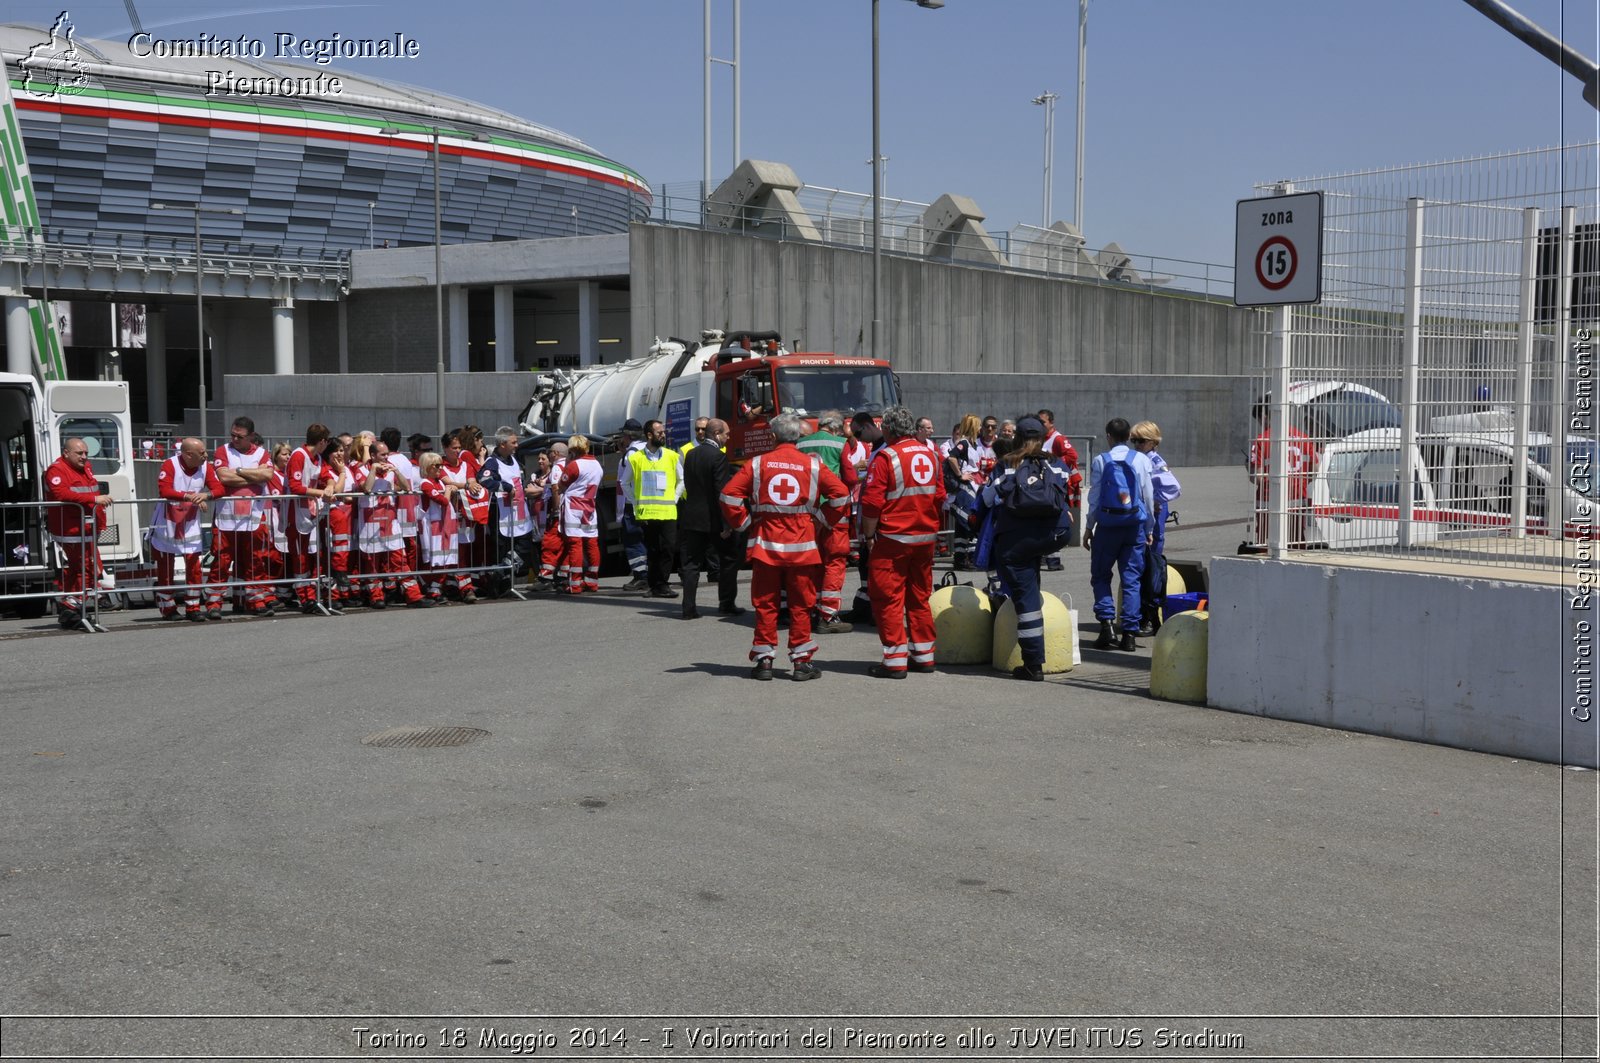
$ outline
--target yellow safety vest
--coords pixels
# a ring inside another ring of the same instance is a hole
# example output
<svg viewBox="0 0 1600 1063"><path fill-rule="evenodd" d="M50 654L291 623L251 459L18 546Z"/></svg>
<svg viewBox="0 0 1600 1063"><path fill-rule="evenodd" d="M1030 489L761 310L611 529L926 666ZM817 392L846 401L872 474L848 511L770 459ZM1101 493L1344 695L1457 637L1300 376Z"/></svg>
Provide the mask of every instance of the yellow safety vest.
<svg viewBox="0 0 1600 1063"><path fill-rule="evenodd" d="M663 447L656 458L651 459L646 449L642 448L629 455L629 464L632 478L634 515L636 520L676 520L680 481L681 457L676 451Z"/></svg>

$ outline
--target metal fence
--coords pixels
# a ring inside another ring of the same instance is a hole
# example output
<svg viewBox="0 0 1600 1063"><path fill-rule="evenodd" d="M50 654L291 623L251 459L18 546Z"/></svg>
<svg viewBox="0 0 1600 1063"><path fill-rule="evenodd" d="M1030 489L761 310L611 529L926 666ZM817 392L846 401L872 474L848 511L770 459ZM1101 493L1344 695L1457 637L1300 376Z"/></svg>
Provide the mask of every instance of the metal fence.
<svg viewBox="0 0 1600 1063"><path fill-rule="evenodd" d="M1323 548L1423 563L1468 564L1531 572L1569 564L1594 538L1595 485L1589 468L1595 457L1592 331L1600 320L1600 144L1592 143L1258 186L1258 192L1323 192L1322 302L1258 313L1263 395L1275 389L1280 336L1287 349L1288 426L1259 436L1250 454L1257 485L1258 540L1273 550ZM1280 506L1275 518L1268 457L1281 442L1285 449Z"/></svg>

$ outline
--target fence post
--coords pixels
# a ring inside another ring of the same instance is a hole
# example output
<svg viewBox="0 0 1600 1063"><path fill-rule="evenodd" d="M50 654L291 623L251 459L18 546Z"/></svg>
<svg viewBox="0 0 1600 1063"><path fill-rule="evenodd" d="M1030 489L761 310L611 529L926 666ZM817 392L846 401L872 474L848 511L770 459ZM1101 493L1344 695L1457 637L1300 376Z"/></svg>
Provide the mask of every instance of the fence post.
<svg viewBox="0 0 1600 1063"><path fill-rule="evenodd" d="M1538 241L1539 208L1529 207L1523 211L1524 222L1520 279L1518 362L1514 393L1514 433L1512 463L1512 538L1526 538L1528 530L1528 454L1532 393Z"/></svg>
<svg viewBox="0 0 1600 1063"><path fill-rule="evenodd" d="M1424 200L1412 197L1407 202L1404 284L1405 294L1402 342L1401 437L1399 470L1400 516L1398 546L1407 551L1414 545L1415 477L1410 457L1416 450L1418 426L1418 384L1420 361L1420 324L1423 278Z"/></svg>
<svg viewBox="0 0 1600 1063"><path fill-rule="evenodd" d="M1554 414L1551 427L1552 451L1550 466L1551 482L1546 501L1546 518L1550 533L1559 540L1565 538L1568 513L1568 485L1570 481L1570 457L1566 443L1568 428L1568 408L1572 313L1571 296L1574 263L1575 207L1567 206L1561 210L1559 256L1556 270L1558 281L1556 327L1557 358L1555 379L1553 383Z"/></svg>
<svg viewBox="0 0 1600 1063"><path fill-rule="evenodd" d="M1287 448L1291 408L1288 396L1290 380L1292 306L1279 305L1272 308L1272 372L1273 410L1269 438L1269 557L1280 560L1287 550L1289 533L1287 477L1288 473Z"/></svg>

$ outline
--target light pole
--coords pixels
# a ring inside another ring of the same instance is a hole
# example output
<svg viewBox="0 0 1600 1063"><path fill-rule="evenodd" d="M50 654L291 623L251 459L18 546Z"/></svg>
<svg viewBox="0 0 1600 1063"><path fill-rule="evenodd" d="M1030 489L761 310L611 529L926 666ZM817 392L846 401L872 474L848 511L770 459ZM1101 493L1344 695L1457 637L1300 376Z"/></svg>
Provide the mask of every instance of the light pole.
<svg viewBox="0 0 1600 1063"><path fill-rule="evenodd" d="M199 424L199 436L204 440L207 435L207 419L206 372L206 345L203 310L203 278L200 217L204 213L223 215L242 215L245 211L235 208L209 208L196 204L180 204L154 203L150 206L155 210L192 210L194 220L196 304L197 316L197 365Z"/></svg>
<svg viewBox="0 0 1600 1063"><path fill-rule="evenodd" d="M872 218L872 312L870 337L872 357L882 357L880 343L882 200L883 157L880 142L880 95L879 0L872 0L871 28L872 128L872 147L871 160L873 165ZM918 7L929 9L938 9L944 7L944 0L914 0Z"/></svg>
<svg viewBox="0 0 1600 1063"><path fill-rule="evenodd" d="M1052 175L1053 151L1053 120L1054 104L1059 97L1056 93L1046 92L1030 101L1035 105L1045 106L1045 127L1043 181L1043 218L1040 228L1048 228L1051 224L1053 184Z"/></svg>
<svg viewBox="0 0 1600 1063"><path fill-rule="evenodd" d="M1078 84L1076 98L1075 193L1073 222L1081 236L1084 232L1083 206L1085 98L1086 76L1085 68L1086 50L1086 30L1089 0L1080 0L1078 51Z"/></svg>
<svg viewBox="0 0 1600 1063"><path fill-rule="evenodd" d="M429 129L431 137L430 151L432 156L434 236L434 282L436 301L436 390L438 438L447 431L445 393L446 371L444 329L444 302L442 278L442 238L440 166L439 160L441 129L432 125ZM380 129L380 134L395 135L402 132L398 127L387 126ZM484 136L471 132L459 132L458 135L474 140L484 140Z"/></svg>
<svg viewBox="0 0 1600 1063"><path fill-rule="evenodd" d="M376 204L374 201L369 201L368 205L369 213L369 224L368 228L369 244L369 250L375 246L374 231L374 211Z"/></svg>

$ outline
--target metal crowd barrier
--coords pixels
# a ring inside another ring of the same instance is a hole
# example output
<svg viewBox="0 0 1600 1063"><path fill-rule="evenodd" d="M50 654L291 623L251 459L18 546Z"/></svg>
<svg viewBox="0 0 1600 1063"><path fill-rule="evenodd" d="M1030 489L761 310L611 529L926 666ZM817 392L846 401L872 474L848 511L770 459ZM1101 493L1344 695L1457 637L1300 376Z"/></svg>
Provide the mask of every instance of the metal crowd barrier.
<svg viewBox="0 0 1600 1063"><path fill-rule="evenodd" d="M517 554L507 546L505 556L477 566L463 560L453 567L378 568L363 562L359 541L359 508L353 507L347 563L342 571L337 567L330 521L334 509L325 503L317 508L313 532L319 545L307 572L291 572L291 557L274 543L275 522L286 518L279 505L298 499L292 495L260 495L249 500L274 511L274 518L263 515L255 530L238 533L249 537L253 560L245 568L251 578L242 578L237 558L230 564L230 578L214 579L223 531L215 527L216 507L232 499L212 500L203 511L199 557L200 579L192 583L187 578L187 555L172 555L172 578L164 581L159 574L162 565L150 540L149 516L160 499L139 497L111 502L105 508L129 507L147 519L137 522L141 533L136 555L102 567L103 574L82 591L83 630L103 631L102 612L132 606L143 597L159 607L162 596L170 597L172 613L178 616L230 607L237 612L267 597L280 608L300 608L305 602L322 615L339 615L344 604L367 604L370 585L416 579L426 593L449 577L494 577L502 595L525 598L517 586ZM66 594L61 588L65 554L48 533L48 511L57 508L91 509L75 502L0 503L0 539L6 554L0 561L0 609L10 609L29 619L42 616ZM536 553L524 561L530 572L539 565ZM529 536L529 550L538 551L539 534ZM337 496L353 504L361 493ZM488 525L478 525L479 534L489 539ZM420 497L417 492L400 492L400 496ZM86 517L94 528L92 509Z"/></svg>

